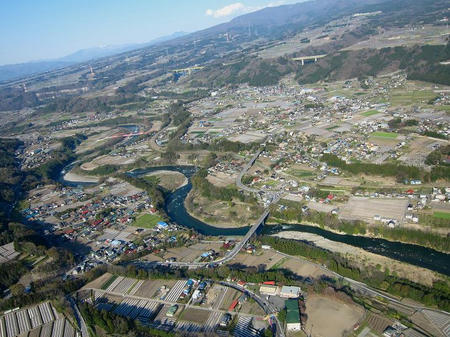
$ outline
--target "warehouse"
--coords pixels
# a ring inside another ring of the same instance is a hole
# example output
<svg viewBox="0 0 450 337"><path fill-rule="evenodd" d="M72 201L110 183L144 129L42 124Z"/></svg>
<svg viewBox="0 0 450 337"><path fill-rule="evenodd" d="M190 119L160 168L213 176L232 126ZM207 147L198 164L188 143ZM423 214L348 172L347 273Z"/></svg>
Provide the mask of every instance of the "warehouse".
<svg viewBox="0 0 450 337"><path fill-rule="evenodd" d="M278 294L278 287L273 285L267 285L263 284L260 288L260 294L263 295L274 296Z"/></svg>
<svg viewBox="0 0 450 337"><path fill-rule="evenodd" d="M287 312L286 316L287 330L290 331L298 331L301 329L300 314L298 305L298 301L293 299L290 299L285 302Z"/></svg>
<svg viewBox="0 0 450 337"><path fill-rule="evenodd" d="M280 293L280 297L287 298L297 298L300 296L301 290L299 287L293 286L283 286L281 289Z"/></svg>

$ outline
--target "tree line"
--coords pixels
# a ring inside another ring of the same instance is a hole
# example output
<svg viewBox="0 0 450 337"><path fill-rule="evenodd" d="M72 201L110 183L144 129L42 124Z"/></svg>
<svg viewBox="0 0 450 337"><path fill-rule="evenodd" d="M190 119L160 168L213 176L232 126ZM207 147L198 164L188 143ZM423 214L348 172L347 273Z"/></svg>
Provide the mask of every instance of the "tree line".
<svg viewBox="0 0 450 337"><path fill-rule="evenodd" d="M278 238L270 236L263 236L258 239L264 244L269 245L273 248L284 253L295 256L302 256L321 264L325 264L327 268L343 276L351 278L365 283L376 288L387 291L392 294L410 298L430 306L436 306L447 311L450 309L450 287L445 281L435 281L432 287L425 286L406 279L400 278L396 275L391 273L386 269L384 273L375 268L355 266L345 258L339 255L308 244L300 241L291 240Z"/></svg>

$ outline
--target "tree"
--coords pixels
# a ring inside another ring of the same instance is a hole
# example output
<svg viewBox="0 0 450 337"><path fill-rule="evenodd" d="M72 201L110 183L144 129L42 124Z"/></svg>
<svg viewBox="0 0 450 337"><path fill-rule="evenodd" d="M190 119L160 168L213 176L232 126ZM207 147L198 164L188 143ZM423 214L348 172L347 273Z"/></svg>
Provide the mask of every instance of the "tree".
<svg viewBox="0 0 450 337"><path fill-rule="evenodd" d="M9 288L11 292L11 293L13 296L17 296L21 295L25 292L25 288L22 284L18 283L13 285Z"/></svg>

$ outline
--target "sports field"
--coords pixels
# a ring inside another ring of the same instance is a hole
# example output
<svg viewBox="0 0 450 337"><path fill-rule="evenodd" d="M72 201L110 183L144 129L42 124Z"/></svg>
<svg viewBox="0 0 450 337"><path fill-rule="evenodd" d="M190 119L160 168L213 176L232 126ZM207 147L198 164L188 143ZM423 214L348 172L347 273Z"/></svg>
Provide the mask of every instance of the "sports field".
<svg viewBox="0 0 450 337"><path fill-rule="evenodd" d="M158 222L163 220L159 215L146 214L139 216L132 224L132 226L146 228L153 228Z"/></svg>

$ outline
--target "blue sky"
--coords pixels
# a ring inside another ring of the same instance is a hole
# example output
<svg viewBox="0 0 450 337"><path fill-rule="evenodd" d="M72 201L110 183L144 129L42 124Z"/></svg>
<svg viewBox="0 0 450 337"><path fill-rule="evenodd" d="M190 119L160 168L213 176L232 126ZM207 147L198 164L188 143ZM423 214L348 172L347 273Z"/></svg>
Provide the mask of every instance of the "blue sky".
<svg viewBox="0 0 450 337"><path fill-rule="evenodd" d="M105 45L114 45L146 42L158 37L180 31L191 32L225 22L236 16L268 6L299 2L299 0L146 0L0 0L0 65L61 57L81 49Z"/></svg>

